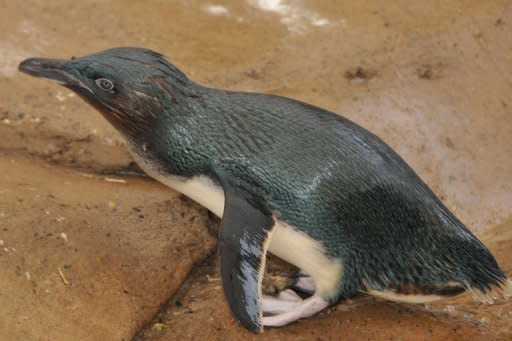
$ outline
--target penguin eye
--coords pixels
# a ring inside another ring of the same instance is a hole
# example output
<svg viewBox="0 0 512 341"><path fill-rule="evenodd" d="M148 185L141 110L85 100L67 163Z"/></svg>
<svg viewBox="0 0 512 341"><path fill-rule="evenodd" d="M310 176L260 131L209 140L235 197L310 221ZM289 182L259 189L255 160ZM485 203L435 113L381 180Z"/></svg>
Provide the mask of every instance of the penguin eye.
<svg viewBox="0 0 512 341"><path fill-rule="evenodd" d="M96 83L99 88L105 91L109 91L113 90L114 86L113 82L111 80L104 78L99 78L95 80Z"/></svg>

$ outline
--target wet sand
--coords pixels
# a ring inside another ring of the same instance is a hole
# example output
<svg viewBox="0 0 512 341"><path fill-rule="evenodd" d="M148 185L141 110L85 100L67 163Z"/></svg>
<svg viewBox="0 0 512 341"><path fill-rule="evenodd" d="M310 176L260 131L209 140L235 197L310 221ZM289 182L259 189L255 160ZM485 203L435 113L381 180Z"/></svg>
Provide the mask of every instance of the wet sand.
<svg viewBox="0 0 512 341"><path fill-rule="evenodd" d="M428 3L421 1L344 2L332 1L154 1L147 3L132 1L31 1L0 1L0 217L0 339L124 339L159 340L201 336L216 339L254 338L234 322L222 297L216 257L215 222L207 216L206 210L143 175L133 164L122 140L100 115L67 90L55 84L21 75L15 70L20 60L31 56L76 57L114 46L143 46L162 52L195 81L210 86L278 94L310 102L341 114L369 129L390 144L418 173L457 216L489 246L504 269L512 275L512 81L512 1L481 2L476 0ZM490 306L476 304L466 296L426 306L397 305L362 296L340 304L317 317L284 328L265 330L269 339L475 339L503 339L512 338L512 302L503 302ZM272 266L271 278L275 280L282 271Z"/></svg>

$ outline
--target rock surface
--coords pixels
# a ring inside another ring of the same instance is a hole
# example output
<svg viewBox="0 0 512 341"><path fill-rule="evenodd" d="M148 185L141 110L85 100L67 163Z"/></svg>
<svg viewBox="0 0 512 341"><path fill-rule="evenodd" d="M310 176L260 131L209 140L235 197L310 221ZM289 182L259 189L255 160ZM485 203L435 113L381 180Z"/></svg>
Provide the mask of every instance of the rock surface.
<svg viewBox="0 0 512 341"><path fill-rule="evenodd" d="M1 241L0 260L0 335L3 340L26 339L128 339L143 326L180 286L193 266L213 252L216 242L205 227L209 223L205 211L176 193L146 179L134 178L112 178L58 168L11 155L0 155L0 237Z"/></svg>

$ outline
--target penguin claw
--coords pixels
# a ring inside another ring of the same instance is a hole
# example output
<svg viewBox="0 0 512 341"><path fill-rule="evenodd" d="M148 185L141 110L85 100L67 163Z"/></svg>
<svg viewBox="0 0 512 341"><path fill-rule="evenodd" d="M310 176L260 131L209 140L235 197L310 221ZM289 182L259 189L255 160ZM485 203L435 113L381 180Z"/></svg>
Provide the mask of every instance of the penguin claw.
<svg viewBox="0 0 512 341"><path fill-rule="evenodd" d="M301 272L295 281L290 287L291 289L307 294L311 295L315 293L316 287L314 279L312 277Z"/></svg>

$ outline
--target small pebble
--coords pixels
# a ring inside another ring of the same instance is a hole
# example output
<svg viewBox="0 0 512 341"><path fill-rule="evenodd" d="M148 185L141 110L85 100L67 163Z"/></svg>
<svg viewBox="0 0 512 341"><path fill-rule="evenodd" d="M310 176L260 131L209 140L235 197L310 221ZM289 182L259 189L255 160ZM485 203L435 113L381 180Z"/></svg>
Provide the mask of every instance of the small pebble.
<svg viewBox="0 0 512 341"><path fill-rule="evenodd" d="M66 100L66 98L65 94L61 93L63 92L58 91L55 97L56 97L58 101L62 102Z"/></svg>
<svg viewBox="0 0 512 341"><path fill-rule="evenodd" d="M449 305L445 306L443 310L446 312L450 313L455 311L455 307L452 305Z"/></svg>
<svg viewBox="0 0 512 341"><path fill-rule="evenodd" d="M105 177L104 180L108 182L115 183L121 183L126 184L126 180L123 179L119 179L115 178Z"/></svg>
<svg viewBox="0 0 512 341"><path fill-rule="evenodd" d="M153 323L152 329L158 331L160 331L167 327L164 323L155 323L154 325Z"/></svg>
<svg viewBox="0 0 512 341"><path fill-rule="evenodd" d="M59 237L66 243L70 242L69 241L68 237L66 233L62 232L63 233L60 233Z"/></svg>
<svg viewBox="0 0 512 341"><path fill-rule="evenodd" d="M205 7L205 10L211 14L216 15L227 15L229 11L228 10L226 7L219 5L209 5Z"/></svg>

